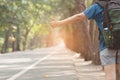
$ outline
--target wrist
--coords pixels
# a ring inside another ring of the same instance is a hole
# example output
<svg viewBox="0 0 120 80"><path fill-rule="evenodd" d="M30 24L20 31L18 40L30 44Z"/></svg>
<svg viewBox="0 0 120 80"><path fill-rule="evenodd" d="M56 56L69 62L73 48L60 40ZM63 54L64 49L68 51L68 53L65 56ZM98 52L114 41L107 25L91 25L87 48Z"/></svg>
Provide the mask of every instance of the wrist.
<svg viewBox="0 0 120 80"><path fill-rule="evenodd" d="M57 21L57 26L60 26L62 24L61 21Z"/></svg>

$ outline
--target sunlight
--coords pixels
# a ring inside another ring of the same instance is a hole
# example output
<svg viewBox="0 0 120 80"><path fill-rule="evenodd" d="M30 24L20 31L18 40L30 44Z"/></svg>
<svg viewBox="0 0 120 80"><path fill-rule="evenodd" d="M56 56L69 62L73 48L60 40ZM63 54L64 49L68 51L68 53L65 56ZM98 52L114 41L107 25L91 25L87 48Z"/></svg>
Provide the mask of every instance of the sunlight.
<svg viewBox="0 0 120 80"><path fill-rule="evenodd" d="M64 40L61 38L59 38L57 43L57 47L59 47L64 48L65 46Z"/></svg>

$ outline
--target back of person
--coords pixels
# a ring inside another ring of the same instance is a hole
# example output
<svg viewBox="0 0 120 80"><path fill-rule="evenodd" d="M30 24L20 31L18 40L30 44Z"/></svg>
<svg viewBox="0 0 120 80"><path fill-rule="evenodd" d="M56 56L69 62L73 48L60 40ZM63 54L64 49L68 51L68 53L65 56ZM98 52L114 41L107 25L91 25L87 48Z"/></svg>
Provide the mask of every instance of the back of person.
<svg viewBox="0 0 120 80"><path fill-rule="evenodd" d="M120 35L119 37L120 31L120 0L111 0L109 1L99 1L95 3L99 4L103 9L104 7L104 12L103 10L104 14L103 12L104 17L103 26L104 27L103 34L106 45L109 49L116 49L114 50L120 49Z"/></svg>
<svg viewBox="0 0 120 80"><path fill-rule="evenodd" d="M109 48L106 42L107 42L103 33L104 33L104 30L107 37L107 39L111 38L112 40L111 35L112 34L108 31L110 30L114 31L116 32L112 32L116 35L116 33L119 37L119 32L116 31L118 29L119 31L120 19L120 14L119 7L118 7L118 9L115 8L111 9L108 8L108 11L110 15L109 14L110 19L109 19L105 18L109 15L104 15L103 13L105 12L105 8L100 5L102 4L96 3L92 5L84 11L82 13L76 14L63 20L57 21L53 21L52 20L51 25L54 29L55 27L64 25L74 23L78 21L83 21L83 19L95 19L96 22L98 26L100 33L100 47L99 45L100 53L100 58L102 65L103 67L104 65L104 71L106 75L104 76L106 76L106 80L120 80L120 56L117 57L117 60L116 58L116 54L117 52L119 56L120 54L120 50L112 49ZM111 0L110 1L114 1L112 2L109 3L116 5L117 4L119 5L118 6L120 5L118 4L120 2L120 0ZM109 0L98 0L101 1L109 1ZM118 1L118 3L114 2L116 3L113 2L116 1ZM108 20L108 23L105 22L106 21ZM111 29L111 26L115 28L113 28ZM104 26L102 23L104 22ZM111 36L107 36L108 35L111 34L109 35ZM110 44L112 43L110 42L109 42ZM108 6L111 7L113 6ZM110 23L109 21L110 20ZM105 26L106 25L108 26ZM109 29L106 29L107 28Z"/></svg>

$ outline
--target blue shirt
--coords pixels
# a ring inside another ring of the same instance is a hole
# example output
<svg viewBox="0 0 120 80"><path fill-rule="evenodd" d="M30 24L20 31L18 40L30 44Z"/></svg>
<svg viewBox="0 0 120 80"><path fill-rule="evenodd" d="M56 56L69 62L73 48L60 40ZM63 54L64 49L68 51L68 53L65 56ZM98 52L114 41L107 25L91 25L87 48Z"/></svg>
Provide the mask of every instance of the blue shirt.
<svg viewBox="0 0 120 80"><path fill-rule="evenodd" d="M97 4L96 3L94 4L84 11L84 13L87 17L89 19L94 19L96 22L100 31L102 32L103 30L103 24L102 26L103 20L103 16L102 11L103 13L103 8ZM103 37L102 33L101 35L100 33L100 43L99 47L100 51L101 51L106 48L105 43Z"/></svg>

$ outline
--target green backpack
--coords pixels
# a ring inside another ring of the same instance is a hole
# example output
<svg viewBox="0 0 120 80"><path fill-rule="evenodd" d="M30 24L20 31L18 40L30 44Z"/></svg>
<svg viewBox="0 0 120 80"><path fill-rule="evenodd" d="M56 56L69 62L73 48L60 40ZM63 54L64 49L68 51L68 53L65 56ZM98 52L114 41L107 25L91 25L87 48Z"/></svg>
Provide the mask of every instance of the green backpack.
<svg viewBox="0 0 120 80"><path fill-rule="evenodd" d="M105 8L104 9L103 13L104 17L103 25L104 29L102 33L103 33L103 35L105 42L106 46L110 49L116 49L116 50L120 49L120 0L111 0L109 1L99 1L95 3L98 3L101 7Z"/></svg>

